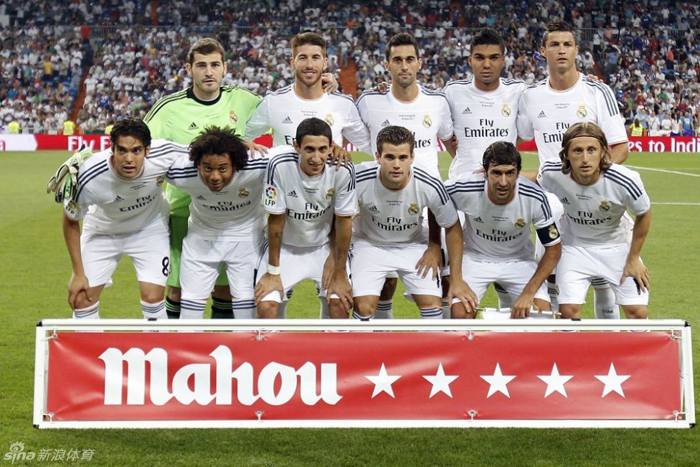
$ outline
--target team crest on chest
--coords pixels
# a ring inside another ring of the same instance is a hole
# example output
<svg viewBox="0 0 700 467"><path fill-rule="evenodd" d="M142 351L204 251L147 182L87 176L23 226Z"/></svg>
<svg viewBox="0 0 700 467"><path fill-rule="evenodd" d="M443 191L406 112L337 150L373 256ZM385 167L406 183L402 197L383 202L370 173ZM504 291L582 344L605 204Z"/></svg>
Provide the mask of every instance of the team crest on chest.
<svg viewBox="0 0 700 467"><path fill-rule="evenodd" d="M240 198L244 198L249 196L249 191L245 188L240 188L238 192L238 197Z"/></svg>
<svg viewBox="0 0 700 467"><path fill-rule="evenodd" d="M504 117L507 117L511 115L511 110L507 102L502 106L501 112Z"/></svg>
<svg viewBox="0 0 700 467"><path fill-rule="evenodd" d="M609 211L611 207L610 202L606 201L602 201L599 207L600 211L605 212Z"/></svg>
<svg viewBox="0 0 700 467"><path fill-rule="evenodd" d="M327 114L324 120L329 126L333 126L334 124L334 119L332 114L330 113L328 114Z"/></svg>
<svg viewBox="0 0 700 467"><path fill-rule="evenodd" d="M549 226L548 230L548 234L551 239L556 239L559 235L559 234L558 230L554 224L553 224Z"/></svg>
<svg viewBox="0 0 700 467"><path fill-rule="evenodd" d="M432 121L429 115L425 115L423 119L422 123L425 128L430 128L432 125Z"/></svg>
<svg viewBox="0 0 700 467"><path fill-rule="evenodd" d="M419 213L421 211L416 203L411 203L408 208L408 213L412 215L415 215Z"/></svg>
<svg viewBox="0 0 700 467"><path fill-rule="evenodd" d="M162 186L162 185L164 181L164 176L158 176L156 179L156 184L158 187Z"/></svg>
<svg viewBox="0 0 700 467"><path fill-rule="evenodd" d="M587 110L585 106L586 105L580 105L577 110L576 113L577 117L584 119L587 115Z"/></svg>
<svg viewBox="0 0 700 467"><path fill-rule="evenodd" d="M232 123L235 124L238 122L238 117L235 111L231 110L229 113L229 117Z"/></svg>
<svg viewBox="0 0 700 467"><path fill-rule="evenodd" d="M523 218L518 218L520 219L517 219L514 225L515 227L520 229L521 228L525 227L526 224Z"/></svg>
<svg viewBox="0 0 700 467"><path fill-rule="evenodd" d="M326 199L331 199L333 196L335 191L334 188L329 188L326 194Z"/></svg>

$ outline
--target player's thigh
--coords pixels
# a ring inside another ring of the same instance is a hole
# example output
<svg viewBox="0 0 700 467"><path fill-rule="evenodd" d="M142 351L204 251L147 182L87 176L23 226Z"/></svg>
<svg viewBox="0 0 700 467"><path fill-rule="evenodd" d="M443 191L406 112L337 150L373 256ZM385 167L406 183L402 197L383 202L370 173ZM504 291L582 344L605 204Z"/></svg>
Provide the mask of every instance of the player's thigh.
<svg viewBox="0 0 700 467"><path fill-rule="evenodd" d="M169 274L170 268L168 237L167 231L155 232L148 231L136 233L132 235L128 243L128 247L125 253L131 257L135 268L138 281L150 283L158 285L165 286Z"/></svg>
<svg viewBox="0 0 700 467"><path fill-rule="evenodd" d="M557 267L556 281L558 290L558 300L559 304L571 304L580 305L586 302L586 295L592 278L596 276L596 265L594 259L581 247L564 246L562 249L562 254Z"/></svg>
<svg viewBox="0 0 700 467"><path fill-rule="evenodd" d="M124 242L111 236L84 233L81 237L81 253L84 272L90 287L104 286L109 281L117 267L120 260L124 252Z"/></svg>
<svg viewBox="0 0 700 467"><path fill-rule="evenodd" d="M143 302L150 303L157 303L162 301L164 296L165 286L151 283L147 282L139 282L140 297Z"/></svg>
<svg viewBox="0 0 700 467"><path fill-rule="evenodd" d="M397 270L391 266L391 258L395 255L391 251L364 241L356 241L353 246L353 253L351 263L351 273L353 281L353 297L375 296L379 297L388 273Z"/></svg>
<svg viewBox="0 0 700 467"><path fill-rule="evenodd" d="M496 281L506 290L509 295L517 299L520 295L536 271L538 264L534 261L513 261L500 264L501 273ZM549 296L544 282L538 288L535 294L535 298L549 302Z"/></svg>
<svg viewBox="0 0 700 467"><path fill-rule="evenodd" d="M464 280L469 286L475 294L480 303L490 284L494 281L495 275L492 270L485 268L482 262L473 260L464 254L462 264L462 275Z"/></svg>
<svg viewBox="0 0 700 467"><path fill-rule="evenodd" d="M167 281L167 285L173 287L180 287L180 276L181 258L183 242L188 230L188 217L172 216L170 218L170 234L169 238L170 244L170 273Z"/></svg>
<svg viewBox="0 0 700 467"><path fill-rule="evenodd" d="M442 290L440 277L434 280L431 273L424 278L417 274L415 266L422 256L425 251L426 246L421 244L406 245L400 249L392 249L393 256L392 258L399 274L404 284L406 293L413 296L418 295L427 295L439 297L441 304Z"/></svg>
<svg viewBox="0 0 700 467"><path fill-rule="evenodd" d="M253 241L240 241L236 242L225 242L226 253L225 257L226 269L231 295L237 299L249 299L255 297L254 290L255 272L259 259L260 243Z"/></svg>
<svg viewBox="0 0 700 467"><path fill-rule="evenodd" d="M642 292L632 277L626 277L622 284L616 284L611 282L610 285L615 295L617 304L626 307L640 306L647 307L649 300L649 294L648 290Z"/></svg>
<svg viewBox="0 0 700 467"><path fill-rule="evenodd" d="M195 299L205 299L209 296L224 259L219 247L218 249L216 242L189 236L184 239L182 250L182 259L180 269L180 281L182 289L182 298L190 300Z"/></svg>

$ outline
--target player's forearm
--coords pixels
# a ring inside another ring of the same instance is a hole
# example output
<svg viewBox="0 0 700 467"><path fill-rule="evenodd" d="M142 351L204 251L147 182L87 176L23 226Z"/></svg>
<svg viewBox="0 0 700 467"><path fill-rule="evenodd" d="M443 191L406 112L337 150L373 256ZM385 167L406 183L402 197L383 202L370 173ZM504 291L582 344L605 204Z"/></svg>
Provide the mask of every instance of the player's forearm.
<svg viewBox="0 0 700 467"><path fill-rule="evenodd" d="M448 252L450 267L450 278L462 278L463 239L463 234L461 225L459 219L453 226L446 228L446 233L445 240Z"/></svg>
<svg viewBox="0 0 700 467"><path fill-rule="evenodd" d="M629 152L628 146L627 142L623 142L610 147L610 151L611 157L613 162L617 164L623 164L627 160Z"/></svg>
<svg viewBox="0 0 700 467"><path fill-rule="evenodd" d="M545 248L545 252L540 261L536 270L530 280L523 289L523 293L528 293L533 297L544 281L551 275L561 256L562 245L559 242L558 244L546 247Z"/></svg>
<svg viewBox="0 0 700 467"><path fill-rule="evenodd" d="M436 219L432 211L428 210L428 230L429 228L428 236L429 244L440 246L441 244L441 228Z"/></svg>
<svg viewBox="0 0 700 467"><path fill-rule="evenodd" d="M270 214L268 218L268 242L269 246L268 257L268 264L275 266L280 266L280 255L285 219L284 214Z"/></svg>
<svg viewBox="0 0 700 467"><path fill-rule="evenodd" d="M352 217L347 217L335 216L335 270L345 270L348 257L348 253L351 241L352 233Z"/></svg>
<svg viewBox="0 0 700 467"><path fill-rule="evenodd" d="M73 275L84 275L80 245L80 223L69 218L64 213L63 218L63 223L62 225L64 238L71 262Z"/></svg>
<svg viewBox="0 0 700 467"><path fill-rule="evenodd" d="M651 209L645 213L637 216L636 215L633 231L633 235L629 253L628 254L628 259L635 258L639 258L641 254L641 251L651 226Z"/></svg>

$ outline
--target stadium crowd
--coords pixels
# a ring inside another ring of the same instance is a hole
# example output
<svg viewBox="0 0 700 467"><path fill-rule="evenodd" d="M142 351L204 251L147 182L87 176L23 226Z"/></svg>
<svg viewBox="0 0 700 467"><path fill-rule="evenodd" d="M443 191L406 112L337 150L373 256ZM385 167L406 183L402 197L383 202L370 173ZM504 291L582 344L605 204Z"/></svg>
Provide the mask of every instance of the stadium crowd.
<svg viewBox="0 0 700 467"><path fill-rule="evenodd" d="M697 72L700 65L700 46L693 33L700 28L700 7L697 3L648 0L632 5L625 2L531 1L460 5L436 0L425 2L410 0L364 5L323 0L309 7L299 0L259 2L202 1L195 4L179 1L159 1L155 13L147 1L92 4L85 1L51 3L35 0L17 5L3 5L0 14L9 17L9 26L0 30L0 66L5 84L0 91L3 125L17 119L24 132L55 131L70 114L83 72L86 97L77 119L84 132L101 131L109 124L128 115L142 116L158 98L184 88L191 83L184 66L186 52L193 41L206 36L216 37L228 51L228 71L223 84L234 84L260 95L285 86L292 80L290 37L303 29L321 30L328 44L329 71L337 73L351 62L356 66L357 94L389 79L382 52L389 37L405 29L412 32L422 49L421 83L428 88L440 89L449 81L471 75L466 59L473 33L484 25L501 31L507 42L505 76L533 83L547 75L544 57L538 52L544 23L557 16L573 23L579 30L579 69L589 74L597 74L612 86L628 125L638 119L643 131L652 134L690 134L700 122ZM65 24L94 26L89 47L81 41L89 32ZM39 34L48 41L35 41Z"/></svg>

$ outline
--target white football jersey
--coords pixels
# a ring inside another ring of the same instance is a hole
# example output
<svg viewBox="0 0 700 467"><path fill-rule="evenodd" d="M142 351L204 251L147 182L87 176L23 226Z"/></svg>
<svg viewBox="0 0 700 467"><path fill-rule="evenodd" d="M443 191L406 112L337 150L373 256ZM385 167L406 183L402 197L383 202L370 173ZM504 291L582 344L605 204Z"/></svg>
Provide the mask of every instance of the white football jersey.
<svg viewBox="0 0 700 467"><path fill-rule="evenodd" d="M285 214L285 223L282 244L300 247L318 247L329 241L329 235L335 214L342 216L354 216L357 212L357 202L355 186L355 172L352 164L336 170L336 166L328 162L323 172L317 176L311 177L302 172L300 165L300 156L295 152L288 152L277 155L270 160L265 179L266 185L262 197L265 210L271 214Z"/></svg>
<svg viewBox="0 0 700 467"><path fill-rule="evenodd" d="M547 78L527 88L521 98L518 113L518 133L521 138L527 140L535 138L539 154L540 168L548 160L558 160L564 134L571 125L580 122L588 121L596 124L603 130L610 145L628 142L624 121L619 111L616 99L610 87L603 83L590 81L585 75L579 73L579 80L573 87L565 91L555 91L549 85Z"/></svg>
<svg viewBox="0 0 700 467"><path fill-rule="evenodd" d="M111 163L112 149L102 151L90 157L79 169L77 178L79 186L75 201L67 200L64 204L64 210L70 219L77 220L84 219L83 230L112 235L136 232L155 222L162 222L167 229L169 208L162 189L166 172L177 158L189 154L186 146L159 139L152 141L150 153L145 157L142 174L134 179L123 179L116 174Z"/></svg>
<svg viewBox="0 0 700 467"><path fill-rule="evenodd" d="M572 179L570 175L566 175L561 172L561 162L550 161L545 163L538 175L539 184L546 190L557 196L563 205L565 212L560 224L564 244L576 246L598 246L609 244L630 243L632 237L633 221L626 213L627 209L636 216L647 212L652 205L638 173L618 164L614 164L604 172L596 183L590 186L581 186Z"/></svg>
<svg viewBox="0 0 700 467"><path fill-rule="evenodd" d="M404 243L427 243L427 230L423 226L423 211L426 207L433 212L439 225L444 228L453 226L458 220L457 212L441 180L416 167L411 167L410 179L407 186L400 190L390 190L381 183L378 162L371 161L356 165L357 195L361 213L353 222L353 229L355 237L365 239L374 244L394 246Z"/></svg>
<svg viewBox="0 0 700 467"><path fill-rule="evenodd" d="M262 238L265 224L265 213L261 201L263 191L265 175L268 166L269 158L249 159L245 167L235 173L230 183L219 192L212 192L203 181L196 166L184 155L175 162L166 175L168 182L189 194L191 198L188 234L208 240L224 240L240 241L253 239L258 240Z"/></svg>
<svg viewBox="0 0 700 467"><path fill-rule="evenodd" d="M293 145L298 125L302 120L313 117L321 119L330 125L333 135L333 142L342 147L344 137L360 150L368 152L370 148L369 132L362 122L352 97L336 92L329 94L324 92L321 98L313 100L304 99L295 94L292 84L265 96L246 125L246 140L251 140L265 133L271 128L273 133L273 146L286 145Z"/></svg>
<svg viewBox="0 0 700 467"><path fill-rule="evenodd" d="M449 82L444 89L450 108L458 145L456 156L450 165L449 178L453 178L465 173L471 173L482 167L483 153L490 144L497 141L505 141L515 144L517 139L517 116L519 100L527 85L523 81L501 78L497 89L493 91L482 91L476 88L473 77L467 79Z"/></svg>
<svg viewBox="0 0 700 467"><path fill-rule="evenodd" d="M411 102L402 102L395 98L391 91L391 86L386 92L372 91L366 91L358 100L357 105L361 118L371 133L371 150L374 155L377 151L376 139L378 134L383 128L391 125L404 127L410 130L414 135L415 140L414 151L415 156L413 164L439 178L438 151L439 153L438 139L445 140L451 138L454 132L449 105L444 93L427 90L419 86L419 93L416 99Z"/></svg>
<svg viewBox="0 0 700 467"><path fill-rule="evenodd" d="M466 219L464 229L464 252L472 259L492 262L522 260L533 260L535 251L531 236L531 224L534 226L544 246L555 245L561 241L552 211L544 191L534 183L523 177L519 177L515 189L515 196L508 204L500 205L493 203L488 197L488 183L482 174L462 174L457 178L446 182L446 188L456 205L457 209L464 212Z"/></svg>

